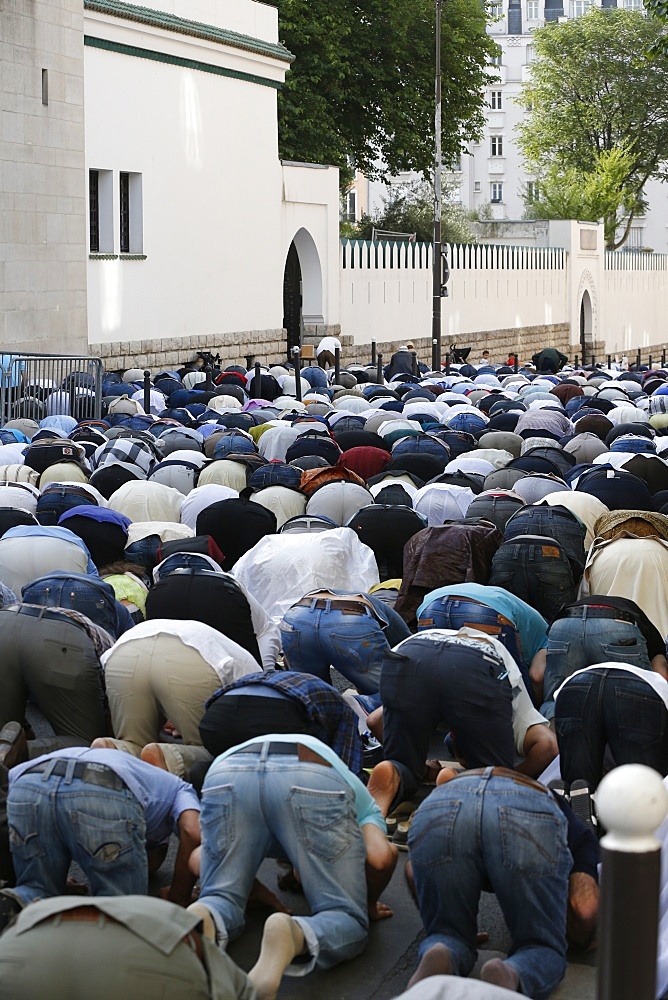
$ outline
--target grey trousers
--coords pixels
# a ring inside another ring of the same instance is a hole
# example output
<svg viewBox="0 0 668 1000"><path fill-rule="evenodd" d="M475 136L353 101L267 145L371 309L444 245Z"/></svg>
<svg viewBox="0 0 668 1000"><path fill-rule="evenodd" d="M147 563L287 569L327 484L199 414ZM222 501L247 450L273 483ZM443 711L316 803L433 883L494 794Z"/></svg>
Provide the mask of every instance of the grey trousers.
<svg viewBox="0 0 668 1000"><path fill-rule="evenodd" d="M0 727L13 720L20 721L24 719L29 695L45 716L57 735L74 737L88 744L95 738L106 734L105 702L101 668L93 645L86 632L72 621L37 618L4 610L0 614Z"/></svg>

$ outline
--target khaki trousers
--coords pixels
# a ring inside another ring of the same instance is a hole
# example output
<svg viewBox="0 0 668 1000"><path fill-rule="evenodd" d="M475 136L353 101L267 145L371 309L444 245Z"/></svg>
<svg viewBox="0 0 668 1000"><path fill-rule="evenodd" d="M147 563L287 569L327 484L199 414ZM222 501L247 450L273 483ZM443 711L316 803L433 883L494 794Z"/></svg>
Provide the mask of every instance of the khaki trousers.
<svg viewBox="0 0 668 1000"><path fill-rule="evenodd" d="M173 722L182 735L184 744L160 744L170 771L183 776L194 761L212 759L202 746L198 726L204 714L205 701L222 685L218 675L196 649L183 643L177 636L159 634L152 637L126 641L113 650L106 663L105 676L113 729L118 748L138 756L146 744L158 741L162 713Z"/></svg>

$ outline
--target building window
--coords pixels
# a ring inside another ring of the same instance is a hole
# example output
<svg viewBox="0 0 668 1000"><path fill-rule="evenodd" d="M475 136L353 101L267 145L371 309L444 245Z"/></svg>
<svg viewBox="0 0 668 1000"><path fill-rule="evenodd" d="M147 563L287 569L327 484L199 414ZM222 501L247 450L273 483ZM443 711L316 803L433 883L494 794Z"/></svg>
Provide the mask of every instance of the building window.
<svg viewBox="0 0 668 1000"><path fill-rule="evenodd" d="M503 156L503 137L500 135L493 135L490 139L490 155L493 157L498 157Z"/></svg>
<svg viewBox="0 0 668 1000"><path fill-rule="evenodd" d="M119 210L120 232L120 254L143 254L143 236L142 177L141 173L125 172L119 172Z"/></svg>
<svg viewBox="0 0 668 1000"><path fill-rule="evenodd" d="M480 193L481 191L481 182L479 181L474 181L474 192L476 193Z"/></svg>
<svg viewBox="0 0 668 1000"><path fill-rule="evenodd" d="M489 13L490 18L499 18L503 16L503 2L499 0L491 0L488 7Z"/></svg>
<svg viewBox="0 0 668 1000"><path fill-rule="evenodd" d="M631 226L626 245L629 248L639 249L643 247L643 226Z"/></svg>
<svg viewBox="0 0 668 1000"><path fill-rule="evenodd" d="M623 8L626 10L632 10L634 11L643 10L643 5L642 0L623 0Z"/></svg>
<svg viewBox="0 0 668 1000"><path fill-rule="evenodd" d="M492 110L502 110L502 90L493 90L490 94L490 106Z"/></svg>
<svg viewBox="0 0 668 1000"><path fill-rule="evenodd" d="M352 189L346 193L343 221L354 223L357 221L357 190Z"/></svg>
<svg viewBox="0 0 668 1000"><path fill-rule="evenodd" d="M497 54L492 57L490 61L490 66L501 67L502 63L502 58L503 54L502 50L499 45L497 48Z"/></svg>
<svg viewBox="0 0 668 1000"><path fill-rule="evenodd" d="M591 0L570 0L570 18L577 18L584 15L588 11L591 6Z"/></svg>
<svg viewBox="0 0 668 1000"><path fill-rule="evenodd" d="M534 58L535 50L533 45L527 45L526 49L526 53L525 57L527 65L531 63Z"/></svg>
<svg viewBox="0 0 668 1000"><path fill-rule="evenodd" d="M113 236L113 175L111 170L91 169L89 173L89 253L106 253L113 252L114 241Z"/></svg>
<svg viewBox="0 0 668 1000"><path fill-rule="evenodd" d="M528 181L526 185L526 202L529 204L535 204L539 199L539 186L537 181Z"/></svg>
<svg viewBox="0 0 668 1000"><path fill-rule="evenodd" d="M99 214L99 171L95 170L89 170L89 231L90 253L98 253L100 249L99 226L100 219Z"/></svg>
<svg viewBox="0 0 668 1000"><path fill-rule="evenodd" d="M503 202L503 182L493 182L490 186L490 200L492 204L499 204Z"/></svg>
<svg viewBox="0 0 668 1000"><path fill-rule="evenodd" d="M42 97L42 104L47 107L49 102L48 79L48 69L43 68L41 72L41 79L42 85L41 89Z"/></svg>
<svg viewBox="0 0 668 1000"><path fill-rule="evenodd" d="M530 20L539 20L539 0L528 0L527 5L527 18Z"/></svg>

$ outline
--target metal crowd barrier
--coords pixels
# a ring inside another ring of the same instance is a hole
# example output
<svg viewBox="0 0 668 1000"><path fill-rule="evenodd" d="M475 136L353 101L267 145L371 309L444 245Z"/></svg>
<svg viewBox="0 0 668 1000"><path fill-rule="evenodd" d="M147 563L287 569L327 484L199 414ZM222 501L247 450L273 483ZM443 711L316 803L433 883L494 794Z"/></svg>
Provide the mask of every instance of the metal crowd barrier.
<svg viewBox="0 0 668 1000"><path fill-rule="evenodd" d="M101 419L101 410L103 366L101 359L71 355L55 355L6 352L0 354L0 427L9 420L24 417L39 421L47 416L58 414L68 414L78 419Z"/></svg>

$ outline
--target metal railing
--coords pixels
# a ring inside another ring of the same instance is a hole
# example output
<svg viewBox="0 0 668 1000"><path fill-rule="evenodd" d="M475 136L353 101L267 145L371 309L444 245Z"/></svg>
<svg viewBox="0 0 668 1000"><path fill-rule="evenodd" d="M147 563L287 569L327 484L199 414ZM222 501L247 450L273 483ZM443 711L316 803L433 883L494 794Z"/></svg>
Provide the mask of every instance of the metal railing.
<svg viewBox="0 0 668 1000"><path fill-rule="evenodd" d="M62 414L74 416L77 420L86 419L100 419L101 411L103 366L101 359L72 355L52 355L17 352L0 352L0 427L12 418L25 417L39 421L49 415Z"/></svg>

